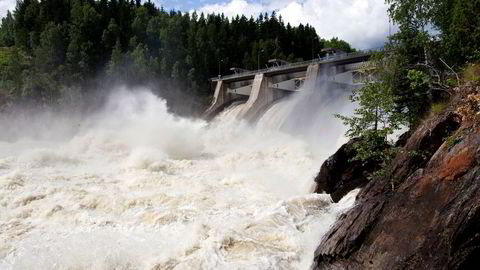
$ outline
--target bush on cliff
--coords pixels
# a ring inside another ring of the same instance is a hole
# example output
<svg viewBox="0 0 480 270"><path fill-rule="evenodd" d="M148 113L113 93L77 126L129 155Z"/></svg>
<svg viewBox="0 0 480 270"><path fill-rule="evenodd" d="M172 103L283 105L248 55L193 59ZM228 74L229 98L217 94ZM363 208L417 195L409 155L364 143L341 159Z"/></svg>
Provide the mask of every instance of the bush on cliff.
<svg viewBox="0 0 480 270"><path fill-rule="evenodd" d="M348 128L346 135L352 139L357 139L353 145L356 154L352 157L352 161L372 162L376 164L380 164L380 168L385 167L395 154L395 148L393 142L387 141L390 136L407 124L406 115L398 111L396 107L396 100L388 81L385 70L389 69L390 62L383 60L381 55L373 59L378 71L374 75L370 71L366 71L368 79L375 75L376 81L368 81L365 86L354 91L350 98L352 102L357 103L358 107L354 111L353 116L349 116L335 115L340 118Z"/></svg>

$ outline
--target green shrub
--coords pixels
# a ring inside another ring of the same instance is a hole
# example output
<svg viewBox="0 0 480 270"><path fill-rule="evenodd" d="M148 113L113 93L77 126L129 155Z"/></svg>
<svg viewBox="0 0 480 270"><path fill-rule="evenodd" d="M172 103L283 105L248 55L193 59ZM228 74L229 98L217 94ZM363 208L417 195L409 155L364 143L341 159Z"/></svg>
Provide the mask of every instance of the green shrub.
<svg viewBox="0 0 480 270"><path fill-rule="evenodd" d="M450 136L446 139L446 141L448 148L451 148L462 141L464 139L458 134L454 134Z"/></svg>

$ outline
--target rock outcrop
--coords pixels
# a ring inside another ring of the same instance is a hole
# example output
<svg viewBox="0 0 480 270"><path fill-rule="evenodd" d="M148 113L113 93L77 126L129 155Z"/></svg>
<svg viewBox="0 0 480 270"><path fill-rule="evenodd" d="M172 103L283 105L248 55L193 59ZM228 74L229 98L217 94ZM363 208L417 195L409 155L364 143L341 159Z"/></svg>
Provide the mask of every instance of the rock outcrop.
<svg viewBox="0 0 480 270"><path fill-rule="evenodd" d="M356 155L356 151L353 145L359 140L353 139L341 147L338 151L323 163L319 173L315 179L316 185L315 193L327 193L331 195L333 201L337 202L350 191L356 188L364 186L368 181L367 176L376 170L379 166L378 162L372 161L363 162L361 161L351 161Z"/></svg>
<svg viewBox="0 0 480 270"><path fill-rule="evenodd" d="M394 160L385 176L374 179L365 186L357 197L357 205L343 216L325 236L315 254L315 269L478 269L480 265L480 87L469 86L457 89L458 93L444 112L431 117L411 135L402 151Z"/></svg>

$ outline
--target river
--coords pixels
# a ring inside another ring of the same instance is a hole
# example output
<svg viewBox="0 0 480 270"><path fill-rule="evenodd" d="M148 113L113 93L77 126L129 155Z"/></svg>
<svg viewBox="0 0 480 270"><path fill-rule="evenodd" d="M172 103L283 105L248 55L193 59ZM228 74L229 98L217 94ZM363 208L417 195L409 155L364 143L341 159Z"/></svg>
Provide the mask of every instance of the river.
<svg viewBox="0 0 480 270"><path fill-rule="evenodd" d="M319 127L328 137L317 137L317 142L281 129L274 115L286 109L276 107L254 126L235 118L239 108L231 108L211 122L181 118L168 113L166 102L146 90L132 90L121 89L112 94L102 110L87 116L64 115L51 113L23 119L3 119L1 123L4 133L13 136L0 138L0 269L310 269L316 246L341 213L353 206L356 190L335 205L328 194L310 194L314 178L322 162L342 142L339 138L343 130L332 131L331 122Z"/></svg>

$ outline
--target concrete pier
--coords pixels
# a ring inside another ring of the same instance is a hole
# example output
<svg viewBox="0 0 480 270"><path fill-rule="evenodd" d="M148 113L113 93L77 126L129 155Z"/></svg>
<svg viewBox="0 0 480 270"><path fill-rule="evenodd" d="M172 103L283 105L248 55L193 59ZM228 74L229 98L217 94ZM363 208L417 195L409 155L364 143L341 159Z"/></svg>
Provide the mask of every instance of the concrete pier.
<svg viewBox="0 0 480 270"><path fill-rule="evenodd" d="M255 121L262 112L266 110L269 106L271 104L277 100L286 96L289 92L284 91L274 88L269 87L269 77L266 77L265 74L257 74L254 79L251 93L240 116L245 119L249 121Z"/></svg>

